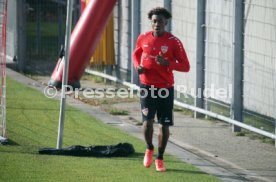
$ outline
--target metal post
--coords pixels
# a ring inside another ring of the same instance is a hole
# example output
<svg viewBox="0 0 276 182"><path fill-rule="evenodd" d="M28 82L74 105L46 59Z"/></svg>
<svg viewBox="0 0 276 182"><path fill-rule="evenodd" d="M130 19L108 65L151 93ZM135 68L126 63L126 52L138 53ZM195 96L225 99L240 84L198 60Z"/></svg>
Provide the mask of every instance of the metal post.
<svg viewBox="0 0 276 182"><path fill-rule="evenodd" d="M243 37L244 29L244 0L235 0L234 11L234 57L232 71L232 79L233 91L231 107L231 118L238 121L243 122L243 70L244 56L243 52L244 46L244 35ZM234 124L232 128L233 132L237 132L241 131L241 127L236 126Z"/></svg>
<svg viewBox="0 0 276 182"><path fill-rule="evenodd" d="M140 33L140 1L134 0L132 0L131 3L131 48L132 52L134 50L136 46L136 42L138 37ZM138 74L137 73L132 63L131 66L131 83L136 84L140 83L139 82ZM131 59L132 61L132 56Z"/></svg>
<svg viewBox="0 0 276 182"><path fill-rule="evenodd" d="M67 0L67 14L66 25L65 52L65 57L63 57L64 67L63 71L62 84L61 100L60 105L60 112L59 123L58 132L57 145L57 149L59 149L62 147L63 135L64 123L65 109L66 97L65 92L67 88L68 76L69 60L70 40L71 31L72 21L72 17L73 1L71 0Z"/></svg>
<svg viewBox="0 0 276 182"><path fill-rule="evenodd" d="M165 8L170 12L172 11L172 9L171 5L172 1L170 0L165 0L163 1L164 7ZM171 21L168 21L168 23L166 27L166 31L171 32L172 28L171 27Z"/></svg>
<svg viewBox="0 0 276 182"><path fill-rule="evenodd" d="M17 17L17 40L18 44L17 48L18 58L18 68L20 72L24 72L25 67L26 55L26 0L19 0L21 1L16 1Z"/></svg>
<svg viewBox="0 0 276 182"><path fill-rule="evenodd" d="M196 68L196 93L195 106L200 108L204 108L204 102L203 93L205 86L205 56L204 58L205 50L205 26L206 28L205 21L205 12L206 4L205 0L197 0L197 33L196 52L196 63L197 61ZM195 117L203 117L202 113L196 112L194 114Z"/></svg>
<svg viewBox="0 0 276 182"><path fill-rule="evenodd" d="M117 57L116 70L116 77L120 79L121 79L120 67L121 65L121 52L120 54L121 46L121 33L122 35L121 26L122 11L121 4L121 0L118 0L117 3L117 22L116 20L117 26L117 55L116 59Z"/></svg>
<svg viewBox="0 0 276 182"><path fill-rule="evenodd" d="M106 65L105 64L104 69L105 74L112 75L113 68L112 65ZM111 84L111 81L107 79L106 79L103 81L107 84Z"/></svg>

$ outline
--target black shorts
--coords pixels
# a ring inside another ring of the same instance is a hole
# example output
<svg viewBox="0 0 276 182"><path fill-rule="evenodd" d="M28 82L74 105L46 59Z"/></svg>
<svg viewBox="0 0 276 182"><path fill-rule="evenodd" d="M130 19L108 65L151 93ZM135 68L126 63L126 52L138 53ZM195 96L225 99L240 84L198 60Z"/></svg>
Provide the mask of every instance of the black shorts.
<svg viewBox="0 0 276 182"><path fill-rule="evenodd" d="M173 120L173 109L174 91L174 87L166 88L154 88L153 86L143 85L144 84L140 85L140 97L142 116L142 120L145 121L152 120L155 118L155 114L157 114L157 119L159 124L170 126L174 125Z"/></svg>

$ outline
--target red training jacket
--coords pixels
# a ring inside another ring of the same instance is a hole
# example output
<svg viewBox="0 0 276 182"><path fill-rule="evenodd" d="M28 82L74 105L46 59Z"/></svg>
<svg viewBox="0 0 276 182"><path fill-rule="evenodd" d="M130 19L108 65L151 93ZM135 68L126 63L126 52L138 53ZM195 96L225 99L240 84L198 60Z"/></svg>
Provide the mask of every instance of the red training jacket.
<svg viewBox="0 0 276 182"><path fill-rule="evenodd" d="M137 68L140 64L145 68L145 72L139 75L141 83L147 85L152 85L157 88L168 88L174 86L174 81L173 70L184 72L188 72L190 69L190 65L184 48L180 40L170 33L165 31L162 36L158 37L154 37L152 31L150 31L140 35L137 40L136 47L133 53L133 59L134 67ZM160 54L161 53L164 58L169 62L169 66L164 66L157 64L156 60L156 56Z"/></svg>

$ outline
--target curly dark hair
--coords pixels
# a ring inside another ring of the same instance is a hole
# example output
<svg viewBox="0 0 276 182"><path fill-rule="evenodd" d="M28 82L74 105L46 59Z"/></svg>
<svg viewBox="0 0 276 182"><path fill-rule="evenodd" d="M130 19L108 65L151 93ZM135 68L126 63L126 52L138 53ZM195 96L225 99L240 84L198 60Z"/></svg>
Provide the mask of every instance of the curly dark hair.
<svg viewBox="0 0 276 182"><path fill-rule="evenodd" d="M166 19L170 19L172 16L170 12L166 9L162 7L157 7L153 9L148 12L148 18L151 19L153 15L163 15Z"/></svg>

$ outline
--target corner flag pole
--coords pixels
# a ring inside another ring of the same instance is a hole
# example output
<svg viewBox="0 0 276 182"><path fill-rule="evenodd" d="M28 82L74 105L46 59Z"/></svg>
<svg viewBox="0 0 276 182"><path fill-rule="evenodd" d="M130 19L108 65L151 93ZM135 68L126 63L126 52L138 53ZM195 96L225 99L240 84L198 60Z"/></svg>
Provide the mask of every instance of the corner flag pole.
<svg viewBox="0 0 276 182"><path fill-rule="evenodd" d="M59 123L58 130L57 147L55 148L59 149L62 147L63 135L64 123L65 109L66 97L65 92L67 87L68 77L69 58L70 42L71 29L72 21L72 17L73 1L71 0L67 0L67 11L66 26L65 45L65 55L62 59L62 60L64 63L63 75L62 80L62 88L61 95L60 108Z"/></svg>

